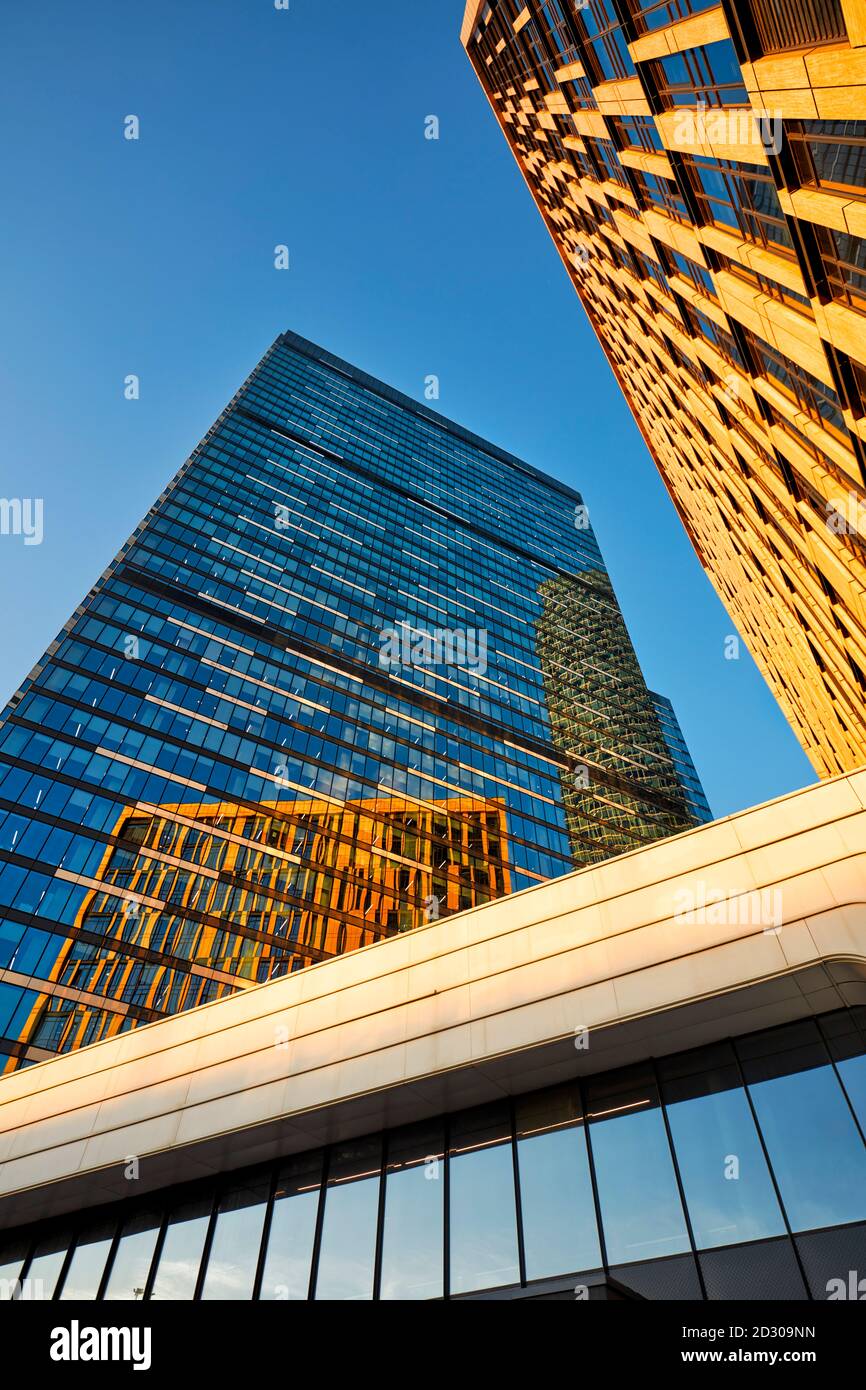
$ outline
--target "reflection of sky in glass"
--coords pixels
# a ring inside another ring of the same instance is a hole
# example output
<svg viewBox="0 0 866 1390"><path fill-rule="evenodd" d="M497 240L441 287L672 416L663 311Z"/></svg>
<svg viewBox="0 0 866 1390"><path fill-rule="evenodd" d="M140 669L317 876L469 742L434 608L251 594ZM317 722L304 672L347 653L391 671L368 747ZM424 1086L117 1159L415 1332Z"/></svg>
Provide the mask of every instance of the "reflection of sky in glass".
<svg viewBox="0 0 866 1390"><path fill-rule="evenodd" d="M102 1227L90 1237L85 1234L75 1249L60 1295L60 1300L95 1299L112 1243L111 1227Z"/></svg>
<svg viewBox="0 0 866 1390"><path fill-rule="evenodd" d="M792 1229L804 1230L859 1220L866 1218L866 1156L849 1109L831 1066L825 1066L752 1084L750 1090Z"/></svg>
<svg viewBox="0 0 866 1390"><path fill-rule="evenodd" d="M784 1234L784 1224L745 1093L740 1089L732 1089L668 1105L667 1112L697 1247L709 1248ZM738 1159L738 1177L726 1177L726 1171L733 1172L730 1157Z"/></svg>
<svg viewBox="0 0 866 1390"><path fill-rule="evenodd" d="M668 1143L660 1110L653 1108L641 1112L598 1121L592 1124L591 1136L608 1258L611 1264L650 1259L682 1252L690 1248Z"/></svg>
<svg viewBox="0 0 866 1390"><path fill-rule="evenodd" d="M316 1287L316 1299L359 1300L372 1298L378 1204L379 1180L378 1176L335 1184L327 1188L321 1249Z"/></svg>
<svg viewBox="0 0 866 1390"><path fill-rule="evenodd" d="M866 1127L866 1055L860 1055L855 1057L838 1062L837 1067L847 1093L861 1127Z"/></svg>
<svg viewBox="0 0 866 1390"><path fill-rule="evenodd" d="M444 1175L442 1162L426 1165L422 1162L387 1174L380 1298L385 1299L413 1300L443 1297L443 1209Z"/></svg>
<svg viewBox="0 0 866 1390"><path fill-rule="evenodd" d="M313 1191L292 1195L275 1201L270 1229L268 1250L260 1295L262 1300L305 1300L308 1293L313 1243L319 1198L319 1188Z"/></svg>
<svg viewBox="0 0 866 1390"><path fill-rule="evenodd" d="M132 1225L121 1237L116 1251L104 1298L109 1301L132 1301L141 1298L145 1288L159 1229L158 1220L145 1218L136 1223L139 1229Z"/></svg>
<svg viewBox="0 0 866 1390"><path fill-rule="evenodd" d="M512 1152L510 1145L500 1145L466 1154L453 1155L450 1168L450 1274L451 1292L456 1293L508 1284L519 1280Z"/></svg>
<svg viewBox="0 0 866 1390"><path fill-rule="evenodd" d="M209 1222L210 1202L191 1204L181 1209L167 1227L151 1298L180 1301L192 1300Z"/></svg>
<svg viewBox="0 0 866 1390"><path fill-rule="evenodd" d="M221 1208L218 1215L201 1296L203 1300L248 1300L252 1296L266 1207L264 1200L253 1205L245 1201L242 1206Z"/></svg>
<svg viewBox="0 0 866 1390"><path fill-rule="evenodd" d="M53 1248L54 1242L49 1242L51 1248L35 1255L28 1270L28 1278L31 1282L31 1297L36 1298L51 1299L65 1258L67 1240L63 1240L60 1250Z"/></svg>
<svg viewBox="0 0 866 1390"><path fill-rule="evenodd" d="M555 1130L549 1133L519 1140L518 1148L521 1196L527 1278L531 1280L566 1272L600 1268L601 1260L584 1130L581 1126Z"/></svg>

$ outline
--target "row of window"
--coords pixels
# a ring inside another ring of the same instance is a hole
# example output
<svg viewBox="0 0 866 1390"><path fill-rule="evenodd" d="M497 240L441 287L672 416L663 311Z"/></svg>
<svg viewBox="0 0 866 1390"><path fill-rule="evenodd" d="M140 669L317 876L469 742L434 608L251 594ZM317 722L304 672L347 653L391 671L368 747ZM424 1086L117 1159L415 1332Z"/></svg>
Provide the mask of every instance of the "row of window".
<svg viewBox="0 0 866 1390"><path fill-rule="evenodd" d="M272 1167L85 1218L81 1223L11 1234L0 1251L0 1281L8 1296L72 1299L428 1299L631 1265L866 1220L866 1010L843 1011L530 1095L296 1157Z"/></svg>

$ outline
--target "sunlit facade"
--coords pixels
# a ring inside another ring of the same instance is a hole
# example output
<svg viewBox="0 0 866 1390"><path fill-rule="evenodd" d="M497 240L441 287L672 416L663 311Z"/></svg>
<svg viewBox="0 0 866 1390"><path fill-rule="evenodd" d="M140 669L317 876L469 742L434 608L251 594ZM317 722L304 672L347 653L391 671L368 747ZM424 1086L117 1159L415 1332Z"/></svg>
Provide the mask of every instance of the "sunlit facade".
<svg viewBox="0 0 866 1390"><path fill-rule="evenodd" d="M678 832L710 818L685 747L673 751L654 695L647 689L579 494L303 339L287 333L277 340L24 682L0 718L0 1043L7 1068L42 1059L375 942Z"/></svg>
<svg viewBox="0 0 866 1390"><path fill-rule="evenodd" d="M523 0L468 0L461 37L487 97L704 567L818 773L828 776L866 763L866 199L866 8L861 0Z"/></svg>

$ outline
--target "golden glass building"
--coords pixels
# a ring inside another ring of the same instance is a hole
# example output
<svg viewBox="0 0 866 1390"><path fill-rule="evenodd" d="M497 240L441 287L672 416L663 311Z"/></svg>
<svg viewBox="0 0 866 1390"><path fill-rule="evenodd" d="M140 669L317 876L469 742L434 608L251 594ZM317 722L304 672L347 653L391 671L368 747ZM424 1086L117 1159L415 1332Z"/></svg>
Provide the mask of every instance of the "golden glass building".
<svg viewBox="0 0 866 1390"><path fill-rule="evenodd" d="M462 41L699 557L815 767L825 777L866 762L866 182L866 4L861 0L532 0L468 0Z"/></svg>

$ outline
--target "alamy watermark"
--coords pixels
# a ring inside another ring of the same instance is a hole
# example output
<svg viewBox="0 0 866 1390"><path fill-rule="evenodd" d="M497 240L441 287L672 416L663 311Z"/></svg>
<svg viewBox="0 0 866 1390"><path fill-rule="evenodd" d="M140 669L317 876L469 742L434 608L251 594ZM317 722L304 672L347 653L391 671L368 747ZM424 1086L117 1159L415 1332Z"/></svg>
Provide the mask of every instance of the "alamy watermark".
<svg viewBox="0 0 866 1390"><path fill-rule="evenodd" d="M849 491L846 497L825 502L826 524L829 530L835 534L855 534L866 538L866 501L853 491Z"/></svg>
<svg viewBox="0 0 866 1390"><path fill-rule="evenodd" d="M683 107L678 109L673 123L672 148L679 149L720 145L751 146L762 149L766 155L778 155L781 149L783 136L782 112L746 107L711 107L699 97L695 107Z"/></svg>
<svg viewBox="0 0 866 1390"><path fill-rule="evenodd" d="M430 668L444 666L464 668L479 676L487 672L488 634L486 629L468 628L446 628L426 629L403 622L394 627L383 629L380 635L379 666L384 669L399 667L415 667Z"/></svg>
<svg viewBox="0 0 866 1390"><path fill-rule="evenodd" d="M753 890L737 893L728 893L710 888L700 882L696 889L682 888L675 893L674 921L680 925L731 925L760 926L773 934L778 933L783 923L782 891L778 888Z"/></svg>
<svg viewBox="0 0 866 1390"><path fill-rule="evenodd" d="M44 534L43 522L44 502L42 498L0 498L0 536L10 535L23 537L25 545L41 545Z"/></svg>

